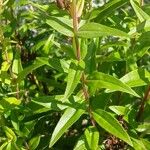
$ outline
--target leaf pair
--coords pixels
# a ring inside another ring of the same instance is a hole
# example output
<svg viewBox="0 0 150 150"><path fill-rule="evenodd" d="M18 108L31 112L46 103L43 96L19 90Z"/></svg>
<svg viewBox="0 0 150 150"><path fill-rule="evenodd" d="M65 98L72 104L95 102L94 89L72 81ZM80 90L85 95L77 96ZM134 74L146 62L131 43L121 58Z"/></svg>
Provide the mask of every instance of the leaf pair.
<svg viewBox="0 0 150 150"><path fill-rule="evenodd" d="M118 29L113 28L100 24L92 22L93 23L86 23L80 27L77 33L77 36L83 38L93 38L105 36L115 36L125 38L129 38L129 35L126 33ZM72 37L74 36L73 31L73 29L72 24L70 19L61 17L51 17L47 19L46 23L52 27L54 29L60 33L64 35Z"/></svg>
<svg viewBox="0 0 150 150"><path fill-rule="evenodd" d="M125 130L115 118L109 113L103 110L99 109L95 110L94 109L92 113L95 120L101 127L113 135L119 138L127 143L131 146L133 146L132 142L129 136ZM80 109L76 110L72 108L68 108L64 113L57 124L52 135L49 146L52 147L64 133L69 127L79 119L84 112L85 111ZM96 149L98 146L99 137L99 133L97 132L96 128L92 127L88 129L86 129L85 134L85 138L84 143L82 142L77 144L75 148L75 149L80 148L86 147L92 150L96 150Z"/></svg>

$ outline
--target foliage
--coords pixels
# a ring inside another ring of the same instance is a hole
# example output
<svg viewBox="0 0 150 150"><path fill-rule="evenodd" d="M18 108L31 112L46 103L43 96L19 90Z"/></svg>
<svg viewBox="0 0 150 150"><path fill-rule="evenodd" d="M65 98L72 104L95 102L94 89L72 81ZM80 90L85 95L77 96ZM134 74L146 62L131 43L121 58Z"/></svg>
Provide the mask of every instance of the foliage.
<svg viewBox="0 0 150 150"><path fill-rule="evenodd" d="M41 150L48 149L72 149L77 150L122 149L148 150L150 147L150 52L150 5L142 0L111 0L100 6L91 3L91 0L75 0L39 1L23 0L19 1L15 0L0 0L0 64L1 64L0 77L0 150L23 150L28 149L32 150L37 149Z"/></svg>

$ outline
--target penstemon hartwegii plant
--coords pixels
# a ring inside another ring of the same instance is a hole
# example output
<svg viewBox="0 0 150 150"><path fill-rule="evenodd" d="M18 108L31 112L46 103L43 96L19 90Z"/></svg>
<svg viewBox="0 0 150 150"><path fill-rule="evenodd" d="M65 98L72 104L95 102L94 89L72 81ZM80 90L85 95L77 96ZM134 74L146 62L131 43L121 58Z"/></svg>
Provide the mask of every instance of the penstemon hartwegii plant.
<svg viewBox="0 0 150 150"><path fill-rule="evenodd" d="M150 45L149 39L150 33L150 9L149 4L141 0L113 0L105 1L101 0L99 4L90 0L73 0L39 1L26 0L18 1L13 0L11 1L0 1L0 49L1 53L0 90L0 149L22 150L29 149L72 149L76 150L123 149L149 150L150 144L150 119L149 115L150 111L150 55L149 51Z"/></svg>

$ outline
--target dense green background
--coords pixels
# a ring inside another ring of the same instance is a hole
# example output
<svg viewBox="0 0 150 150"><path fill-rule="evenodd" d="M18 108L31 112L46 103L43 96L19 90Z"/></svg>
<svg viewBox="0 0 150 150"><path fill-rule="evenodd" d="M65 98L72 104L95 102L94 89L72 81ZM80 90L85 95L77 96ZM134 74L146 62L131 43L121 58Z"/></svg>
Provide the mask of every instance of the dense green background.
<svg viewBox="0 0 150 150"><path fill-rule="evenodd" d="M85 0L84 7L80 17L79 10L71 15L69 9L69 2L66 8L60 8L56 2L45 0L36 0L32 1L28 0L0 0L0 62L1 66L0 75L0 150L46 150L50 149L59 150L73 150L123 149L150 150L150 46L150 4L148 0L141 4L142 0L102 0L91 2L91 0ZM83 0L73 0L72 6L82 8ZM78 14L77 24L72 24Z"/></svg>

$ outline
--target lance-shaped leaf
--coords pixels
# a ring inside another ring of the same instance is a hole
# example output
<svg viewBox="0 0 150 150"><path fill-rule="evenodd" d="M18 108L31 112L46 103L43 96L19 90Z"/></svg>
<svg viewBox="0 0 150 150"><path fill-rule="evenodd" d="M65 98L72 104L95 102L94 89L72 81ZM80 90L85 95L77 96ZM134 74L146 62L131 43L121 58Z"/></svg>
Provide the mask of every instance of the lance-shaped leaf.
<svg viewBox="0 0 150 150"><path fill-rule="evenodd" d="M17 77L20 72L23 71L22 63L21 60L20 49L18 48L17 47L16 52L13 62L12 67L12 72L14 77Z"/></svg>
<svg viewBox="0 0 150 150"><path fill-rule="evenodd" d="M133 148L134 147L136 147L136 150L148 150L150 148L147 149L144 144L143 145L142 139L134 138L132 137Z"/></svg>
<svg viewBox="0 0 150 150"><path fill-rule="evenodd" d="M35 103L51 110L57 110L55 111L63 110L69 106L65 103L62 103L61 99L63 98L63 95L56 95L54 96L44 96L36 98L33 98L30 104L32 105L32 103Z"/></svg>
<svg viewBox="0 0 150 150"><path fill-rule="evenodd" d="M4 150L3 149L5 148L7 148L5 147L9 144L8 143L7 141L3 143L0 147L0 149Z"/></svg>
<svg viewBox="0 0 150 150"><path fill-rule="evenodd" d="M87 149L93 150L97 150L98 148L99 137L99 133L95 127L90 127L86 129L84 134L85 138L85 143L87 144L85 144Z"/></svg>
<svg viewBox="0 0 150 150"><path fill-rule="evenodd" d="M85 104L84 103L80 104L82 103L79 103L83 101L83 99L77 96L73 96L69 97L70 98L65 100L67 101L63 102L61 100L63 97L63 95L56 95L54 96L44 96L36 98L33 98L31 102L31 103L35 103L49 109L59 111L59 110L63 110L69 107L71 107L77 109L83 109L85 108Z"/></svg>
<svg viewBox="0 0 150 150"><path fill-rule="evenodd" d="M85 140L84 136L81 136L77 142L73 150L85 150L86 149L85 144Z"/></svg>
<svg viewBox="0 0 150 150"><path fill-rule="evenodd" d="M144 139L139 139L142 140L143 143L147 150L148 149L150 148L150 141L147 139L148 140Z"/></svg>
<svg viewBox="0 0 150 150"><path fill-rule="evenodd" d="M40 135L33 137L29 142L29 147L31 150L35 150L39 144L40 142L41 136Z"/></svg>
<svg viewBox="0 0 150 150"><path fill-rule="evenodd" d="M78 84L80 80L83 70L85 66L84 62L83 61L79 61L79 62L74 60L74 61L71 62L70 67L68 73L67 82L67 86L65 92L63 100L64 98L64 100L66 99L71 95Z"/></svg>
<svg viewBox="0 0 150 150"><path fill-rule="evenodd" d="M88 80L88 84L90 87L92 93L96 91L94 90L105 88L116 91L120 91L131 94L137 97L139 97L139 95L126 84L121 81L118 79L110 75L102 73L103 72L95 72L95 74L94 72L92 76L91 74L91 78L92 79Z"/></svg>
<svg viewBox="0 0 150 150"><path fill-rule="evenodd" d="M0 100L0 112L6 111L10 110L19 105L20 105L21 101L17 99L14 97L6 97Z"/></svg>
<svg viewBox="0 0 150 150"><path fill-rule="evenodd" d="M60 119L55 128L50 141L49 147L52 147L64 133L65 132L66 132L68 128L72 126L72 124L76 122L84 112L84 110L80 109L77 110L73 108L67 108L66 110Z"/></svg>
<svg viewBox="0 0 150 150"><path fill-rule="evenodd" d="M150 73L145 69L141 69L143 68L139 69L138 69L130 72L124 76L120 79L122 82L127 84L128 86L133 87L137 87L146 85L150 83Z"/></svg>
<svg viewBox="0 0 150 150"><path fill-rule="evenodd" d="M12 141L16 142L17 138L15 134L12 129L6 126L3 126L3 129L7 137L10 141Z"/></svg>
<svg viewBox="0 0 150 150"><path fill-rule="evenodd" d="M121 78L120 77L120 81L121 81L130 87L138 87L148 85L150 82L150 74L146 69L140 68L141 69L137 69L130 72ZM116 90L114 90L107 90L107 92L112 92Z"/></svg>
<svg viewBox="0 0 150 150"><path fill-rule="evenodd" d="M72 21L66 18L62 17L49 17L46 21L46 23L52 27L54 29L60 33L67 36L73 37L74 36L72 26L71 22L72 24Z"/></svg>
<svg viewBox="0 0 150 150"><path fill-rule="evenodd" d="M95 23L88 23L84 25L80 28L79 29L77 33L78 36L84 38L94 38L104 36L116 36L126 38L130 37L129 36L128 34L120 30L106 26L101 24Z"/></svg>
<svg viewBox="0 0 150 150"><path fill-rule="evenodd" d="M76 9L77 7L77 11L76 14L77 12L77 17L79 17L83 14L82 13L84 6L84 4L85 0L78 0L77 2Z"/></svg>
<svg viewBox="0 0 150 150"><path fill-rule="evenodd" d="M135 0L130 0L130 2L139 20L142 22L146 20L149 20L150 18L150 16L141 9L134 1Z"/></svg>
<svg viewBox="0 0 150 150"><path fill-rule="evenodd" d="M125 130L118 121L118 120L114 118L111 114L103 110L99 109L95 110L93 110L93 116L97 123L104 129L108 132L124 141L130 145L130 146L134 146L132 144L132 142L129 136Z"/></svg>
<svg viewBox="0 0 150 150"><path fill-rule="evenodd" d="M95 18L101 21L104 17L106 17L111 14L117 9L121 7L130 1L128 0L112 0L108 2L104 5L103 6L96 9L94 9L90 12L86 14L88 15L85 15L90 17L88 17L90 20Z"/></svg>
<svg viewBox="0 0 150 150"><path fill-rule="evenodd" d="M150 31L150 19L145 21L144 21L138 25L136 29L134 29L134 32L137 32L135 31L140 32L146 31L146 32Z"/></svg>

